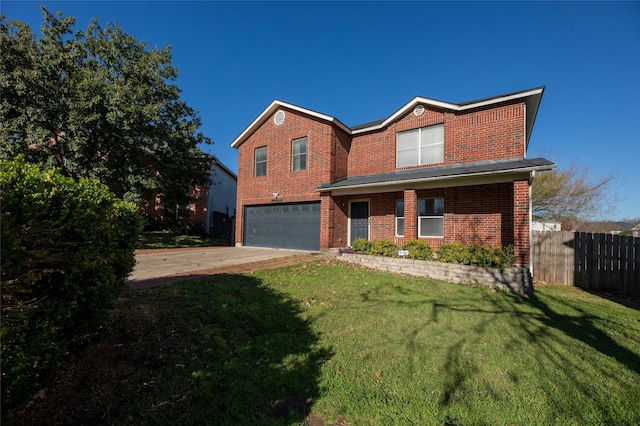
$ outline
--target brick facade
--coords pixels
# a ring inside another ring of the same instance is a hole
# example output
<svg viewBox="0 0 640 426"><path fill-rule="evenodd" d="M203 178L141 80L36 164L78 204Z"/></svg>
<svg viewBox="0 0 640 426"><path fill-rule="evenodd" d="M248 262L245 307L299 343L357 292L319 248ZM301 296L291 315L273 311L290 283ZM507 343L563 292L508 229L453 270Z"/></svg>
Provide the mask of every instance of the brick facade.
<svg viewBox="0 0 640 426"><path fill-rule="evenodd" d="M406 168L443 167L489 161L524 158L527 144L527 97L479 103L477 108L466 109L424 103L424 113L417 117L408 106L382 127L353 131L330 117L282 103L265 110L259 122L234 143L239 150L236 244L242 245L243 207L278 202L288 203L314 201L321 202L320 248L325 249L349 246L349 221L350 203L356 200L369 201L369 240L388 238L401 242L418 236L417 209L419 199L436 197L444 199L444 237L426 239L434 248L445 242L477 243L498 246L514 245L518 264L526 265L529 261L529 172L506 176L502 175L455 181L423 182L385 190L380 188L345 191L317 191L321 185L351 177L396 172L396 134L402 131L444 123L444 159L443 163ZM302 171L291 172L292 140L307 136L307 168ZM254 177L254 149L267 146L267 176ZM397 200L404 200L404 236L395 236L395 209ZM277 111L285 111L286 117L282 125L276 125L273 118Z"/></svg>
<svg viewBox="0 0 640 426"><path fill-rule="evenodd" d="M207 220L208 209L207 206L208 188L198 186L194 187L190 187L187 194L195 200L186 207L188 211L188 217L184 219L186 223L194 224L196 223L205 224ZM147 200L142 209L143 214L149 218L154 220L165 221L165 207L159 195L156 195Z"/></svg>

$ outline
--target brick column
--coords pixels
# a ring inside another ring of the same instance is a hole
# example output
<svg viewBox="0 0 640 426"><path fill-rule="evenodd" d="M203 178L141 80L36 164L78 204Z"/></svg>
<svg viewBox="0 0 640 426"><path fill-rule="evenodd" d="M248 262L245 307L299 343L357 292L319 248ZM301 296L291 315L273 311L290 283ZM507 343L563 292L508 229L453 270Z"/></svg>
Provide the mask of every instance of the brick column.
<svg viewBox="0 0 640 426"><path fill-rule="evenodd" d="M237 199L236 206L235 229L234 235L235 237L235 246L242 246L243 238L243 231L242 233L244 219L243 215L244 211L242 202L239 196Z"/></svg>
<svg viewBox="0 0 640 426"><path fill-rule="evenodd" d="M331 248L332 242L332 232L333 228L329 225L332 223L333 201L329 192L320 192L320 203L321 201L320 210L320 249L327 249Z"/></svg>
<svg viewBox="0 0 640 426"><path fill-rule="evenodd" d="M417 238L417 215L416 206L417 202L416 191L412 189L404 190L404 240L406 241Z"/></svg>
<svg viewBox="0 0 640 426"><path fill-rule="evenodd" d="M513 219L514 235L515 263L524 266L529 266L530 244L530 235L529 212L530 205L529 200L529 183L526 179L522 181L515 181L513 184Z"/></svg>

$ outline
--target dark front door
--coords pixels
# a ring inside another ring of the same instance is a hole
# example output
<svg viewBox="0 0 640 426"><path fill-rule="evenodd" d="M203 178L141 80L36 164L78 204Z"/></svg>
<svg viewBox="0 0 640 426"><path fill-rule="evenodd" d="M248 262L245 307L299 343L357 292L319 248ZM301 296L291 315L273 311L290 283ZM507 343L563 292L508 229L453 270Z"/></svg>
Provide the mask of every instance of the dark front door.
<svg viewBox="0 0 640 426"><path fill-rule="evenodd" d="M350 237L350 245L357 239L360 238L368 239L369 228L369 203L366 201L362 202L355 202L351 203L351 214Z"/></svg>

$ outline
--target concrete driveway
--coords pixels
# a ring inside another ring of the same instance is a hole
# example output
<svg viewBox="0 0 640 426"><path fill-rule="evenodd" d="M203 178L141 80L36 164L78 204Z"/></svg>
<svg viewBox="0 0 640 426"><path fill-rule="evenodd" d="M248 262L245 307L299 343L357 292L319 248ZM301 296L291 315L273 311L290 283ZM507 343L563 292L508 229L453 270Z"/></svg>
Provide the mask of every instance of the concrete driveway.
<svg viewBox="0 0 640 426"><path fill-rule="evenodd" d="M135 288L139 288L176 281L180 279L190 279L227 271L232 267L239 265L250 264L284 258L318 256L322 253L309 251L245 247L208 247L204 248L173 249L161 250L142 250L136 252L136 259L137 263L132 273L129 277L128 286Z"/></svg>

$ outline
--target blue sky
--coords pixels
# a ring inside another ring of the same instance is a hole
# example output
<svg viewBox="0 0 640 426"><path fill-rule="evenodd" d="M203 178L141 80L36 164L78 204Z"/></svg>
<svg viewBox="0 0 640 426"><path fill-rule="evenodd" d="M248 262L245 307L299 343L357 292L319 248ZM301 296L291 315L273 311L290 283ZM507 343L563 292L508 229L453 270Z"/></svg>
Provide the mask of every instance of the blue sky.
<svg viewBox="0 0 640 426"><path fill-rule="evenodd" d="M301 2L172 2L168 1L44 2L2 0L0 11L9 19L27 22L37 32L42 22L39 5L76 17L76 29L84 29L94 16L103 25L110 21L154 47L172 46L173 63L179 70L178 86L183 90L183 99L199 113L203 123L202 131L216 143L207 149L232 170L237 171L237 152L229 145L272 100L277 99L331 115L351 126L387 117L416 95L458 103L546 85L529 148L528 157L544 156L564 168L575 162L597 174L613 172L618 176L617 193L620 200L611 219L640 218L640 16L640 2Z"/></svg>

